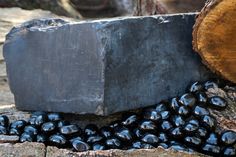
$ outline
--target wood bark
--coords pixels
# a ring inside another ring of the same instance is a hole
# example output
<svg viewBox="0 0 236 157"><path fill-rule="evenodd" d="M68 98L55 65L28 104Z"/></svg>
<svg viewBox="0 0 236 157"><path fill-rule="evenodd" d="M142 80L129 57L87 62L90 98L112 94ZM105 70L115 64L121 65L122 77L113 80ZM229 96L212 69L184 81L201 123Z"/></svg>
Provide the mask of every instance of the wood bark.
<svg viewBox="0 0 236 157"><path fill-rule="evenodd" d="M217 73L229 80L236 83L236 8L236 0L210 0L203 9L197 18L193 33L193 44L194 50L199 53L203 61L212 71Z"/></svg>

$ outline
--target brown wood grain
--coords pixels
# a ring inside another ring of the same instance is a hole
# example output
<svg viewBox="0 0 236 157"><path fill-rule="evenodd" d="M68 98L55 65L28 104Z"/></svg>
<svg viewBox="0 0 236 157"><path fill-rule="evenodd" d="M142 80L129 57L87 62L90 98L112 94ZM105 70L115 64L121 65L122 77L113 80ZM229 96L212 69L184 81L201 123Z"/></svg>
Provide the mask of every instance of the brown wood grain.
<svg viewBox="0 0 236 157"><path fill-rule="evenodd" d="M210 0L206 5L201 12L197 19L196 23L194 27L193 36L193 46L195 50L199 53L202 58L203 62L213 71L221 75L225 78L235 83L236 83L236 0Z"/></svg>

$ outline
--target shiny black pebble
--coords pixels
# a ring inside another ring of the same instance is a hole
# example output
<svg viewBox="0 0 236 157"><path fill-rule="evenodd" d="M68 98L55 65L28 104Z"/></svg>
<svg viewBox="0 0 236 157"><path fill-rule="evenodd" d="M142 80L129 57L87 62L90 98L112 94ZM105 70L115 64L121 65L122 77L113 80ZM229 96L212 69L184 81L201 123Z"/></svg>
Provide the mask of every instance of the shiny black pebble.
<svg viewBox="0 0 236 157"><path fill-rule="evenodd" d="M24 142L33 142L35 138L35 135L31 134L33 133L24 132L20 137L19 141L23 143Z"/></svg>
<svg viewBox="0 0 236 157"><path fill-rule="evenodd" d="M168 109L168 104L163 102L162 102L158 104L157 103L155 110L159 113L163 111L167 111Z"/></svg>
<svg viewBox="0 0 236 157"><path fill-rule="evenodd" d="M158 136L160 142L165 142L163 143L168 142L169 138L168 140L168 136L165 134L166 133L160 132Z"/></svg>
<svg viewBox="0 0 236 157"><path fill-rule="evenodd" d="M236 149L233 147L227 147L223 149L222 154L223 156L228 157L236 157Z"/></svg>
<svg viewBox="0 0 236 157"><path fill-rule="evenodd" d="M204 84L204 89L207 90L211 88L218 88L218 84L216 82L212 81L206 81Z"/></svg>
<svg viewBox="0 0 236 157"><path fill-rule="evenodd" d="M34 122L36 126L40 126L44 123L47 122L47 115L46 114L42 114L40 115L39 115L35 117L35 121Z"/></svg>
<svg viewBox="0 0 236 157"><path fill-rule="evenodd" d="M150 144L154 146L158 146L157 145L159 141L159 139L156 135L152 134L145 134L142 138L141 140L142 142Z"/></svg>
<svg viewBox="0 0 236 157"><path fill-rule="evenodd" d="M57 122L57 127L60 128L67 125L70 125L70 122L65 120L61 120Z"/></svg>
<svg viewBox="0 0 236 157"><path fill-rule="evenodd" d="M214 131L217 125L217 122L215 118L213 116L209 115L206 115L201 117L201 121L200 121L202 126L203 126L208 129L213 131L213 129Z"/></svg>
<svg viewBox="0 0 236 157"><path fill-rule="evenodd" d="M3 126L8 127L9 123L9 120L7 116L5 115L0 115L0 125Z"/></svg>
<svg viewBox="0 0 236 157"><path fill-rule="evenodd" d="M126 128L120 128L115 131L115 136L122 141L128 142L132 142L133 138L132 132L130 132L130 130Z"/></svg>
<svg viewBox="0 0 236 157"><path fill-rule="evenodd" d="M194 97L195 96L189 93L185 93L187 94L182 95L180 98L179 102L185 106L191 108L193 108L194 107L196 102L196 98Z"/></svg>
<svg viewBox="0 0 236 157"><path fill-rule="evenodd" d="M184 126L183 131L188 135L192 135L197 131L199 127L197 125L190 123L188 123Z"/></svg>
<svg viewBox="0 0 236 157"><path fill-rule="evenodd" d="M48 121L58 121L63 120L63 118L61 114L57 113L50 113L47 115Z"/></svg>
<svg viewBox="0 0 236 157"><path fill-rule="evenodd" d="M135 128L133 131L133 133L135 137L133 138L138 138L139 139L143 136L143 132L138 128Z"/></svg>
<svg viewBox="0 0 236 157"><path fill-rule="evenodd" d="M58 134L53 134L55 135L51 135L49 138L49 143L52 145L59 147L64 147L65 146L67 142L66 138L62 135Z"/></svg>
<svg viewBox="0 0 236 157"><path fill-rule="evenodd" d="M219 139L218 135L215 133L210 133L209 137L206 139L206 143L214 145L218 145Z"/></svg>
<svg viewBox="0 0 236 157"><path fill-rule="evenodd" d="M202 140L201 139L197 137L188 136L184 138L185 143L189 146L196 147L194 148L199 147L200 147L202 143Z"/></svg>
<svg viewBox="0 0 236 157"><path fill-rule="evenodd" d="M101 150L105 150L106 148L106 146L104 144L100 143L97 143L93 144L92 148L94 151Z"/></svg>
<svg viewBox="0 0 236 157"><path fill-rule="evenodd" d="M164 111L160 112L160 113L162 121L163 120L168 120L171 116L171 112L169 111Z"/></svg>
<svg viewBox="0 0 236 157"><path fill-rule="evenodd" d="M47 141L47 136L44 134L38 134L36 137L36 141L40 143L46 143Z"/></svg>
<svg viewBox="0 0 236 157"><path fill-rule="evenodd" d="M170 134L169 134L171 138L178 139L180 139L184 137L184 132L183 134L182 128L178 127L176 128L171 129Z"/></svg>
<svg viewBox="0 0 236 157"><path fill-rule="evenodd" d="M226 131L222 133L220 139L222 144L227 145L232 145L236 144L236 132L230 131Z"/></svg>
<svg viewBox="0 0 236 157"><path fill-rule="evenodd" d="M162 117L155 109L147 109L149 110L145 110L143 113L143 118L147 120L151 120L157 123L159 123L161 121Z"/></svg>
<svg viewBox="0 0 236 157"><path fill-rule="evenodd" d="M20 130L24 129L24 128L27 124L28 123L24 120L18 120L16 121L15 121L10 124L10 128L20 129Z"/></svg>
<svg viewBox="0 0 236 157"><path fill-rule="evenodd" d="M74 140L84 141L83 140L83 138L79 136L75 136L77 137L73 137L68 141L72 144Z"/></svg>
<svg viewBox="0 0 236 157"><path fill-rule="evenodd" d="M209 115L210 113L208 109L201 106L196 106L193 111L193 113L196 117L200 117L205 115Z"/></svg>
<svg viewBox="0 0 236 157"><path fill-rule="evenodd" d="M194 82L191 86L190 85L189 92L194 93L198 92L203 90L203 86L200 82L196 81L198 82Z"/></svg>
<svg viewBox="0 0 236 157"><path fill-rule="evenodd" d="M185 124L185 120L183 119L184 118L178 115L174 115L173 117L172 115L172 123L177 127L183 126Z"/></svg>
<svg viewBox="0 0 236 157"><path fill-rule="evenodd" d="M106 140L105 143L107 147L108 145L108 148L112 149L116 149L121 148L122 145L121 144L120 140L119 140L116 138L110 138Z"/></svg>
<svg viewBox="0 0 236 157"><path fill-rule="evenodd" d="M208 98L207 96L206 93L202 92L198 92L197 94L196 92L196 97L198 102L201 103L205 104L206 102L207 104Z"/></svg>
<svg viewBox="0 0 236 157"><path fill-rule="evenodd" d="M100 133L103 137L108 138L112 136L112 129L109 127L104 127L100 128Z"/></svg>
<svg viewBox="0 0 236 157"><path fill-rule="evenodd" d="M143 144L143 143L139 141L136 141L132 143L132 148L137 149L141 149Z"/></svg>
<svg viewBox="0 0 236 157"><path fill-rule="evenodd" d="M70 125L62 126L59 130L61 134L66 135L72 135L76 133L76 134L80 134L81 132L81 128L80 128L76 125L72 125L74 124Z"/></svg>
<svg viewBox="0 0 236 157"><path fill-rule="evenodd" d="M163 148L166 149L168 149L170 146L166 143L159 143L158 145Z"/></svg>
<svg viewBox="0 0 236 157"><path fill-rule="evenodd" d="M202 127L200 127L196 132L196 136L200 138L204 139L208 136L208 132L207 129L206 129Z"/></svg>
<svg viewBox="0 0 236 157"><path fill-rule="evenodd" d="M22 130L15 128L10 128L9 133L9 135L19 135L17 136L21 135L22 131Z"/></svg>
<svg viewBox="0 0 236 157"><path fill-rule="evenodd" d="M146 131L156 131L157 130L157 126L156 125L153 121L145 120L146 121L142 121L139 125L139 129L145 132Z"/></svg>
<svg viewBox="0 0 236 157"><path fill-rule="evenodd" d="M78 140L74 140L72 144L73 147L76 151L81 152L86 151L90 149L90 146L86 143L82 141Z"/></svg>
<svg viewBox="0 0 236 157"><path fill-rule="evenodd" d="M165 132L166 132L173 128L173 125L168 121L163 121L161 125L161 130Z"/></svg>
<svg viewBox="0 0 236 157"><path fill-rule="evenodd" d="M8 131L6 127L5 126L1 126L0 124L0 135L7 135L8 133Z"/></svg>
<svg viewBox="0 0 236 157"><path fill-rule="evenodd" d="M121 123L123 126L130 127L128 126L132 127L132 126L137 124L138 123L138 119L139 119L137 115L135 114L129 114L127 115L123 115L123 121Z"/></svg>
<svg viewBox="0 0 236 157"><path fill-rule="evenodd" d="M180 106L178 98L172 98L169 104L169 107L172 112L177 113Z"/></svg>
<svg viewBox="0 0 236 157"><path fill-rule="evenodd" d="M25 126L24 131L24 132L34 134L32 135L37 135L38 133L37 127L33 125L27 125L29 126Z"/></svg>
<svg viewBox="0 0 236 157"><path fill-rule="evenodd" d="M48 122L44 123L41 127L41 131L47 134L50 134L55 133L57 128L57 124L54 122Z"/></svg>
<svg viewBox="0 0 236 157"><path fill-rule="evenodd" d="M217 156L215 155L219 156L220 154L220 147L216 145L207 144L203 145L202 150L202 151L208 155Z"/></svg>
<svg viewBox="0 0 236 157"><path fill-rule="evenodd" d="M209 104L208 102L209 106L210 107L217 110L224 110L228 105L225 99L221 97L217 96L214 96L209 99Z"/></svg>
<svg viewBox="0 0 236 157"><path fill-rule="evenodd" d="M87 136L96 135L98 132L98 127L97 126L93 124L90 124L86 126L84 130L85 135Z"/></svg>
<svg viewBox="0 0 236 157"><path fill-rule="evenodd" d="M188 117L190 115L190 111L189 108L188 108L185 106L180 106L178 110L178 115L185 117Z"/></svg>
<svg viewBox="0 0 236 157"><path fill-rule="evenodd" d="M93 144L94 143L99 142L103 140L103 137L98 135L92 135L87 138L87 143Z"/></svg>

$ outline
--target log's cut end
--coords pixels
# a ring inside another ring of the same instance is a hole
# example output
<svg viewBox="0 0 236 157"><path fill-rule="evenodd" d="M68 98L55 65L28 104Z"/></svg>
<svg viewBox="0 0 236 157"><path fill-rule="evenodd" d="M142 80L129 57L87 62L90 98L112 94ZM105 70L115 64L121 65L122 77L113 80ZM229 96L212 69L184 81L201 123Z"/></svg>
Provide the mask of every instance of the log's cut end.
<svg viewBox="0 0 236 157"><path fill-rule="evenodd" d="M195 24L193 34L193 46L195 50L199 53L204 63L213 71L219 74L225 78L235 83L236 83L236 8L236 0L210 0L206 5L201 12L198 17Z"/></svg>

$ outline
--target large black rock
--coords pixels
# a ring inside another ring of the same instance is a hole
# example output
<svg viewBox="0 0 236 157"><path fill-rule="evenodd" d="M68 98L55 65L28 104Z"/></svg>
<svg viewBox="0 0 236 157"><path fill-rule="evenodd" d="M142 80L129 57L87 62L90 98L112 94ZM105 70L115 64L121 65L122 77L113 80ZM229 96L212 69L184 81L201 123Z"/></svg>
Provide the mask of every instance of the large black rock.
<svg viewBox="0 0 236 157"><path fill-rule="evenodd" d="M192 49L192 28L195 21L195 13L186 14L142 17L130 17L100 20L88 22L69 23L59 19L43 19L30 21L25 23L18 27L13 28L7 36L4 46L4 57L6 61L9 80L11 90L15 97L15 102L18 109L27 110L39 110L60 112L81 113L91 113L99 115L105 115L117 112L141 107L151 105L165 99L182 94L185 90L187 84L196 80L206 80L211 74L203 65L200 59Z"/></svg>

